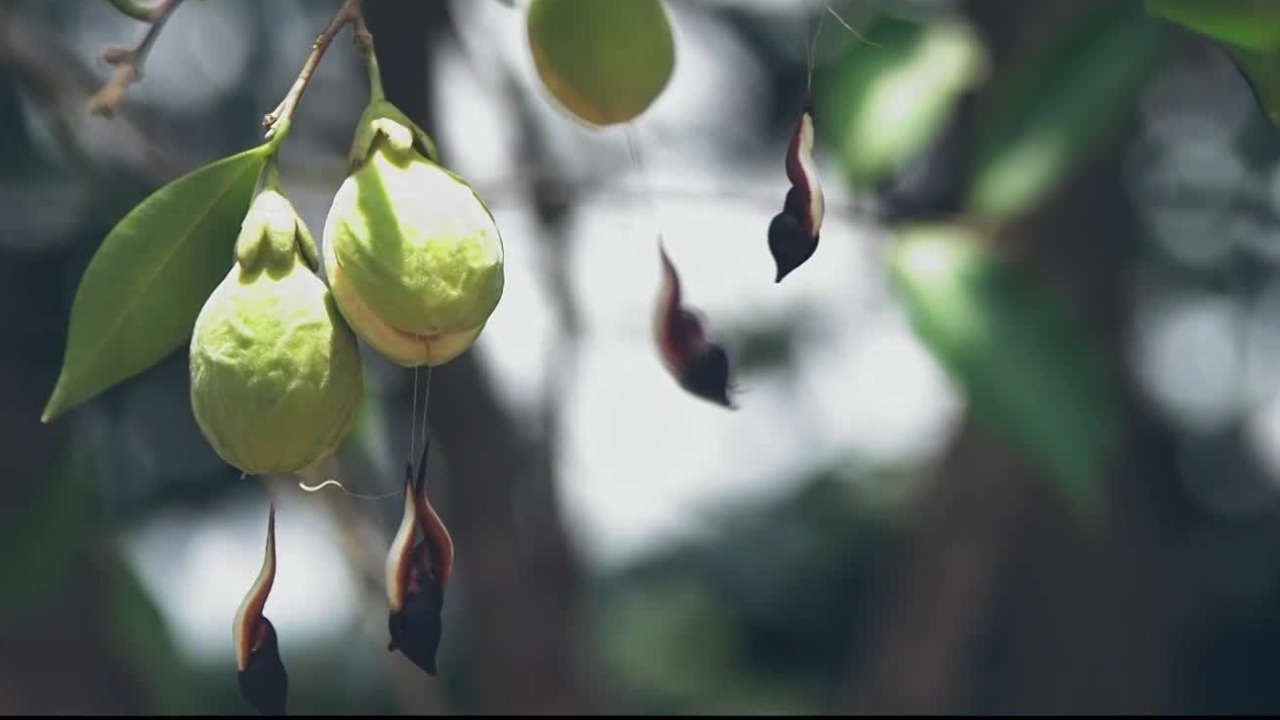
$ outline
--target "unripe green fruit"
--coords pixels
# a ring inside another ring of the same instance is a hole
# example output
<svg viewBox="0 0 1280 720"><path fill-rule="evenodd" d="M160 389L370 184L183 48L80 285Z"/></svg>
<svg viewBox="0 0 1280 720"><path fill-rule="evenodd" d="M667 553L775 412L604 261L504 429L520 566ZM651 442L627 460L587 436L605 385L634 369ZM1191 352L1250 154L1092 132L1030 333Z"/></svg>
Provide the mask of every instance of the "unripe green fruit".
<svg viewBox="0 0 1280 720"><path fill-rule="evenodd" d="M675 48L671 27L661 0L533 0L528 9L527 34L537 72L546 87L566 109L587 122L602 126L628 122L643 113L664 90L674 70Z"/></svg>
<svg viewBox="0 0 1280 720"><path fill-rule="evenodd" d="M361 339L392 361L405 367L442 365L464 352L478 337L501 298L504 285L503 248L499 231L489 211L467 183L422 155L414 146L412 130L393 118L380 118L371 123L376 133L367 155L336 193L324 228L324 265L335 298L344 315Z"/></svg>
<svg viewBox="0 0 1280 720"><path fill-rule="evenodd" d="M286 199L273 189L259 193L244 221L236 246L236 264L207 300L196 321L190 347L191 401L197 423L211 446L227 463L248 474L290 473L305 470L324 458L343 441L353 426L362 396L361 364L357 339L345 322L323 282L314 272L316 255L313 239Z"/></svg>

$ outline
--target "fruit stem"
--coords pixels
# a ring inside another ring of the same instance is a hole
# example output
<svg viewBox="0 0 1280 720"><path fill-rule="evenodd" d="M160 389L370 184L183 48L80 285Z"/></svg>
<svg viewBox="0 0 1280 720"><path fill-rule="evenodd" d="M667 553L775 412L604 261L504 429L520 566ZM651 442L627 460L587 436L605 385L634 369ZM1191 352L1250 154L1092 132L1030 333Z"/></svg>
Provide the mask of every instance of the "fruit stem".
<svg viewBox="0 0 1280 720"><path fill-rule="evenodd" d="M357 46L364 57L370 84L370 96L371 102L378 102L386 100L372 35L369 31L363 15L359 14L352 21Z"/></svg>
<svg viewBox="0 0 1280 720"><path fill-rule="evenodd" d="M312 50L290 90L278 106L264 117L264 125L267 129L266 140L277 140L277 134L282 139L291 126L291 119L302 96L305 92L315 71L328 48L336 36L346 25L351 24L358 30L363 28L366 36L368 32L364 25L361 0L345 0L326 27L313 43Z"/></svg>
<svg viewBox="0 0 1280 720"><path fill-rule="evenodd" d="M276 153L272 152L267 158L263 171L262 190L267 190L280 191L280 178Z"/></svg>

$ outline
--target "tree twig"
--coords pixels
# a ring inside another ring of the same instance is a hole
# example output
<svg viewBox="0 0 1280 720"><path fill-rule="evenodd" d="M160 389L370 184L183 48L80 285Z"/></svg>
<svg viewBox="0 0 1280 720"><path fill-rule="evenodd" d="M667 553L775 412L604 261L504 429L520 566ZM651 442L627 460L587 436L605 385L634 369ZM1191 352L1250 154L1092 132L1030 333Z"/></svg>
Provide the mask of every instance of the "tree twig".
<svg viewBox="0 0 1280 720"><path fill-rule="evenodd" d="M62 151L70 156L77 167L86 168L92 164L80 137L86 103L99 87L99 80L89 68L69 53L58 39L44 29L26 22L0 2L0 65L13 68L47 122ZM192 167L194 160L168 137L169 133L137 109L123 108L118 114L111 135L122 138L121 142L109 143L111 157L158 184L166 183ZM140 146L139 151L129 150L136 145Z"/></svg>
<svg viewBox="0 0 1280 720"><path fill-rule="evenodd" d="M313 43L311 52L304 64L294 83L285 97L276 108L265 116L263 123L267 129L266 138L271 139L290 122L300 99L305 92L320 62L336 35L348 24L352 24L355 29L357 37L357 45L368 41L368 32L364 25L363 15L360 0L344 0L342 5L326 27Z"/></svg>
<svg viewBox="0 0 1280 720"><path fill-rule="evenodd" d="M184 0L163 0L158 5L149 11L149 26L144 36L137 46L131 50L116 48L110 49L103 54L103 60L116 68L110 80L93 98L91 104L91 113L96 116L113 117L127 87L141 79L146 58L163 28L172 15ZM112 2L118 8L124 9L121 2Z"/></svg>

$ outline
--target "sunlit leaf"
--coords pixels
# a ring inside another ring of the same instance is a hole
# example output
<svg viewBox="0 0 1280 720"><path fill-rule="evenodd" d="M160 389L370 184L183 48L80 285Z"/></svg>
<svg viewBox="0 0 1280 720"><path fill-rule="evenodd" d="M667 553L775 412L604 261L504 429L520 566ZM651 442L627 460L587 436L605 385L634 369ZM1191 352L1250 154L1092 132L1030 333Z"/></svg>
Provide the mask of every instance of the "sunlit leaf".
<svg viewBox="0 0 1280 720"><path fill-rule="evenodd" d="M838 149L847 180L855 187L870 183L899 168L922 150L939 132L959 94L981 80L988 62L981 42L967 25L949 21L919 23L882 17L866 33L866 42L851 41L844 56L820 77L815 98L815 128Z"/></svg>
<svg viewBox="0 0 1280 720"><path fill-rule="evenodd" d="M1275 0L1146 0L1146 8L1152 14L1182 25L1212 39L1248 50L1266 52L1280 49L1280 3Z"/></svg>
<svg viewBox="0 0 1280 720"><path fill-rule="evenodd" d="M44 423L116 384L151 367L186 342L203 303L231 266L234 242L269 149L264 145L207 165L163 187L138 205L109 233L85 271L73 302L66 352L60 376L42 417Z"/></svg>
<svg viewBox="0 0 1280 720"><path fill-rule="evenodd" d="M985 218L1000 220L1031 210L1071 172L1079 161L1117 125L1131 107L1141 86L1155 65L1163 45L1163 24L1143 13L1140 7L1128 2L1101 2L1037 55L1008 75L1006 85L995 90L996 99L990 118L983 122L968 197L969 208Z"/></svg>
<svg viewBox="0 0 1280 720"><path fill-rule="evenodd" d="M1055 478L1063 491L1087 509L1098 499L1119 420L1103 362L1091 337L1056 298L981 245L981 237L960 228L948 226L921 226L903 230L891 255L890 267L895 286L908 307L914 328L964 392L976 419L1016 444Z"/></svg>

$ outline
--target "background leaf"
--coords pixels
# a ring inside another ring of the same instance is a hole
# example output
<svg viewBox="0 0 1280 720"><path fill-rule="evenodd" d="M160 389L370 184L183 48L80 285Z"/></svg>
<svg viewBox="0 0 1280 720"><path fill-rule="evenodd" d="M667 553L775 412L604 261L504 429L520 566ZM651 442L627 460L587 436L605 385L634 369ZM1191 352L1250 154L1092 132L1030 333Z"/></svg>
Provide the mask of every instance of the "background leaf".
<svg viewBox="0 0 1280 720"><path fill-rule="evenodd" d="M1098 498L1109 451L1119 420L1101 360L1091 337L1072 318L1056 297L980 246L980 237L958 226L919 226L903 231L889 261L893 280L908 307L916 333L939 359L967 395L974 416L1016 443L1056 477L1065 493L1087 507Z"/></svg>
<svg viewBox="0 0 1280 720"><path fill-rule="evenodd" d="M73 584L71 576L75 570L74 555L92 541L93 497L85 481L88 476L90 459L83 450L69 449L60 455L31 496L22 500L22 509L11 514L16 520L0 528L0 577L13 579L0 590L0 613L12 616L28 611L40 601Z"/></svg>
<svg viewBox="0 0 1280 720"><path fill-rule="evenodd" d="M1146 7L1151 14L1179 24L1215 40L1251 50L1264 52L1280 49L1280 3L1275 0L1147 0Z"/></svg>
<svg viewBox="0 0 1280 720"><path fill-rule="evenodd" d="M996 90L992 114L979 141L968 196L969 208L985 218L1000 220L1029 211L1054 189L1100 139L1111 131L1135 99L1138 90L1158 61L1163 38L1162 27L1130 2L1101 3L1069 29L1038 58L1005 76L1010 79Z"/></svg>
<svg viewBox="0 0 1280 720"><path fill-rule="evenodd" d="M1280 125L1280 52L1258 52L1227 46L1223 46L1226 52L1248 83L1258 104L1272 123Z"/></svg>
<svg viewBox="0 0 1280 720"><path fill-rule="evenodd" d="M1280 3L1273 0L1147 0L1146 7L1151 14L1181 25L1214 41L1224 50L1249 84L1258 103L1273 123L1280 124Z"/></svg>
<svg viewBox="0 0 1280 720"><path fill-rule="evenodd" d="M46 422L114 385L153 366L189 338L195 319L206 298L230 269L235 239L269 149L263 145L205 166L161 188L132 210L108 235L85 270L72 307L67 346L61 374L41 419Z"/></svg>
<svg viewBox="0 0 1280 720"><path fill-rule="evenodd" d="M189 669L175 644L166 622L156 603L134 568L117 557L111 557L106 566L112 571L109 576L110 605L114 619L109 626L116 633L118 645L125 651L122 660L137 668L146 679L156 700L168 714L190 714L196 712L192 698L192 680Z"/></svg>
<svg viewBox="0 0 1280 720"><path fill-rule="evenodd" d="M845 54L819 81L815 112L816 128L838 147L848 183L856 187L871 183L899 168L923 150L941 128L959 94L979 80L986 66L985 50L968 25L950 21L916 22L882 16L866 33L867 42L851 41Z"/></svg>

